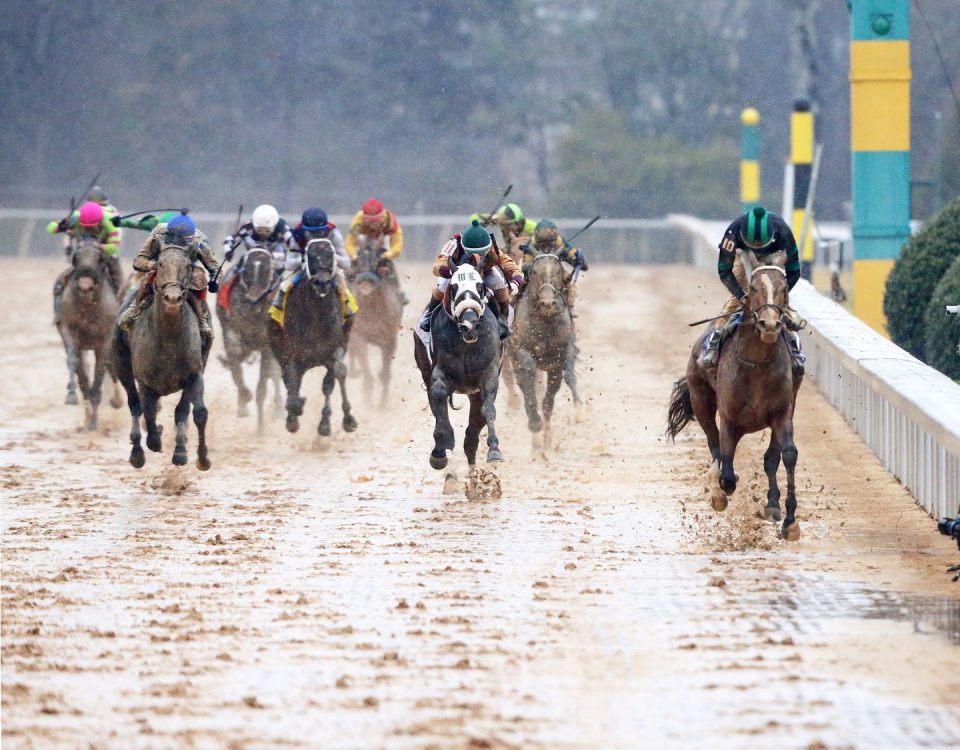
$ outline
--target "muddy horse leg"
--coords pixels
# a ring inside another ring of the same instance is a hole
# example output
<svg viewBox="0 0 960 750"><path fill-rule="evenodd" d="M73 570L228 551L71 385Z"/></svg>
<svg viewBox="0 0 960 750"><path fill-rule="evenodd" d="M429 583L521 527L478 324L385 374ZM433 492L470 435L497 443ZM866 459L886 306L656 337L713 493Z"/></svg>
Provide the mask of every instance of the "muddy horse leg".
<svg viewBox="0 0 960 750"><path fill-rule="evenodd" d="M246 385L243 374L242 364L245 354L235 334L230 331L226 326L222 326L224 332L224 347L226 355L222 360L230 371L233 380L238 390L238 404L237 417L247 417L249 412L247 406L254 396Z"/></svg>
<svg viewBox="0 0 960 750"><path fill-rule="evenodd" d="M303 372L295 362L291 361L283 365L283 379L287 390L286 407L287 412L286 423L286 429L293 434L299 430L299 418L303 413L305 401L299 394L303 376Z"/></svg>
<svg viewBox="0 0 960 750"><path fill-rule="evenodd" d="M431 383L428 393L430 407L435 419L435 428L433 433L435 444L430 456L430 464L432 468L439 470L444 468L448 462L446 451L454 449L455 443L454 431L449 419L448 406L449 389L444 376L439 367L435 367L432 374Z"/></svg>
<svg viewBox="0 0 960 750"><path fill-rule="evenodd" d="M343 416L342 426L345 432L352 432L356 430L358 425L356 418L352 414L352 408L348 398L346 386L347 374L347 369L345 359L346 353L342 348L337 350L335 362L333 370L334 376L339 384L341 396Z"/></svg>
<svg viewBox="0 0 960 750"><path fill-rule="evenodd" d="M131 417L130 441L132 446L129 461L136 468L142 468L145 462L144 452L141 443L141 436L140 421L142 414L142 408L136 383L132 371L131 353L122 335L118 331L114 334L113 351L113 365L114 373L127 394L127 402Z"/></svg>
<svg viewBox="0 0 960 750"><path fill-rule="evenodd" d="M172 459L173 464L179 466L186 465L188 461L187 444L187 423L192 403L192 393L196 379L194 375L188 382L181 392L181 397L176 406L174 414L176 434L175 441L175 448Z"/></svg>
<svg viewBox="0 0 960 750"><path fill-rule="evenodd" d="M79 347L71 334L65 330L63 323L58 326L67 357L68 377L67 395L64 403L68 405L75 405L79 403L77 393L77 383L78 373L82 365Z"/></svg>
<svg viewBox="0 0 960 750"><path fill-rule="evenodd" d="M465 433L464 446L464 450L470 467L475 465L480 432L485 425L485 421L481 412L482 404L482 400L479 393L474 393L469 395L469 402L470 406L469 415L469 422Z"/></svg>
<svg viewBox="0 0 960 750"><path fill-rule="evenodd" d="M94 365L93 378L88 390L87 399L88 403L87 424L87 429L92 431L97 429L98 423L98 412L102 397L102 391L103 383L106 367L103 347L101 346L94 350Z"/></svg>
<svg viewBox="0 0 960 750"><path fill-rule="evenodd" d="M777 482L777 474L781 460L781 447L775 431L771 430L769 446L764 455L764 470L768 479L767 503L764 509L764 519L778 522L781 520L780 501L781 494Z"/></svg>
<svg viewBox="0 0 960 750"><path fill-rule="evenodd" d="M208 457L208 449L205 432L208 418L208 411L204 401L204 384L203 373L197 375L191 389L191 400L193 408L193 418L198 434L197 464L198 470L205 471L210 468L211 463Z"/></svg>
<svg viewBox="0 0 960 750"><path fill-rule="evenodd" d="M526 351L518 349L515 344L511 348L514 375L522 393L524 404L528 419L528 429L535 434L543 429L543 422L538 409L536 393L536 384L537 366L532 356Z"/></svg>
<svg viewBox="0 0 960 750"><path fill-rule="evenodd" d="M787 476L787 496L785 504L786 514L783 520L782 532L783 538L789 541L795 541L799 539L800 529L795 517L797 502L795 492L795 470L798 458L798 451L794 443L792 421L791 417L787 417L773 427L781 447L781 453Z"/></svg>
<svg viewBox="0 0 960 750"><path fill-rule="evenodd" d="M331 422L330 418L332 410L330 402L336 379L334 374L333 367L328 367L322 382L322 390L324 401L321 414L321 419L317 431L319 435L325 437L331 435Z"/></svg>
<svg viewBox="0 0 960 750"><path fill-rule="evenodd" d="M397 343L397 339L394 334L387 344L381 347L381 357L382 365L380 374L381 390L380 408L385 408L387 404L387 397L392 374L392 365L395 355Z"/></svg>
<svg viewBox="0 0 960 750"><path fill-rule="evenodd" d="M268 387L268 383L270 379L271 367L269 356L267 351L261 351L258 380L256 390L257 426L258 434L262 434L264 429L264 404Z"/></svg>
<svg viewBox="0 0 960 750"><path fill-rule="evenodd" d="M571 336L568 343L562 371L564 381L570 389L574 401L575 409L575 418L577 423L582 423L587 417L582 400L579 395L577 385L577 378L575 370L576 356L578 351L575 343L575 339Z"/></svg>
<svg viewBox="0 0 960 750"><path fill-rule="evenodd" d="M158 392L143 385L140 391L147 431L147 436L146 441L148 449L155 452L160 452L162 448L161 436L162 432L158 427L156 420L158 412L159 402L160 397Z"/></svg>
<svg viewBox="0 0 960 750"><path fill-rule="evenodd" d="M550 370L547 374L547 384L542 404L544 420L544 439L545 447L549 447L551 436L551 421L554 408L555 398L563 381L563 371L557 368Z"/></svg>
<svg viewBox="0 0 960 750"><path fill-rule="evenodd" d="M481 415L486 423L487 431L487 443L488 447L487 462L500 462L505 460L499 446L499 441L495 430L496 412L495 402L499 385L500 371L499 361L490 364L480 383Z"/></svg>
<svg viewBox="0 0 960 750"><path fill-rule="evenodd" d="M720 433L720 473L719 484L724 493L728 495L733 494L736 490L738 478L734 471L733 463L736 449L742 434L739 430L721 418Z"/></svg>

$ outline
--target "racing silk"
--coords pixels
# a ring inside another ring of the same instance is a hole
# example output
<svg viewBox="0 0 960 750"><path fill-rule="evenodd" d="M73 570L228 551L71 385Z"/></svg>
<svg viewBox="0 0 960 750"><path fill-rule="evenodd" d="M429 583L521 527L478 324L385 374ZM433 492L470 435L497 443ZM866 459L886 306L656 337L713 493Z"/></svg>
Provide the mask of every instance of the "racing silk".
<svg viewBox="0 0 960 750"><path fill-rule="evenodd" d="M351 259L356 259L361 241L370 242L376 248L382 249L383 257L391 260L399 257L403 250L403 233L396 216L393 212L387 211L386 216L381 226L377 227L371 227L363 223L363 213L361 209L354 217L347 235L345 243L346 250Z"/></svg>
<svg viewBox="0 0 960 750"><path fill-rule="evenodd" d="M588 270L588 265L585 256L580 249L573 246L561 237L559 237L556 244L552 250L548 251L560 258L565 263L584 272ZM523 245L523 259L524 265L534 260L540 253L535 244L531 244Z"/></svg>
<svg viewBox="0 0 960 750"><path fill-rule="evenodd" d="M88 228L79 226L79 211L74 211L69 218L68 225L64 231L59 228L59 222L54 221L47 224L47 230L51 235L65 231L72 237L84 237L88 236L95 237L100 245L105 256L118 256L119 250L120 232L111 221L112 216L105 212L101 224L97 227Z"/></svg>
<svg viewBox="0 0 960 750"><path fill-rule="evenodd" d="M740 300L745 294L741 284L734 272L734 266L738 251L745 255L753 267L764 265L775 265L784 269L789 289L792 289L800 277L800 264L797 244L791 229L781 217L768 212L768 224L772 238L771 244L759 250L751 249L743 243L740 230L747 220L747 215L740 216L731 223L725 232L719 245L718 272L721 281L735 299Z"/></svg>
<svg viewBox="0 0 960 750"><path fill-rule="evenodd" d="M176 211L170 211L157 216L150 214L143 215L138 218L131 217L120 219L119 227L136 229L149 232L153 230L158 224L164 224L180 213Z"/></svg>
<svg viewBox="0 0 960 750"><path fill-rule="evenodd" d="M164 236L166 232L166 223L161 223L156 226L147 238L142 248L133 261L133 267L135 271L144 272L151 270L164 244ZM196 254L197 261L205 267L208 272L214 273L219 265L213 253L207 238L201 231L196 229L193 240L188 249Z"/></svg>
<svg viewBox="0 0 960 750"><path fill-rule="evenodd" d="M520 257L523 252L523 247L532 242L537 222L535 222L530 219L524 219L524 225L519 232L512 226L501 226L501 232L503 239L503 246L508 249L510 254L516 257Z"/></svg>
<svg viewBox="0 0 960 750"><path fill-rule="evenodd" d="M506 253L500 251L494 243L483 258L483 267L477 270L484 276L492 267L499 267L502 271L506 280L519 278L522 284L523 273L514 260ZM441 268L450 264L459 265L463 262L464 254L463 249L460 243L461 235L457 233L446 243L439 253L433 267L433 275L439 277Z"/></svg>
<svg viewBox="0 0 960 750"><path fill-rule="evenodd" d="M341 233L333 223L328 224L329 229L321 232L308 231L303 229L302 224L298 223L291 233L291 238L287 245L288 251L285 269L289 271L299 270L302 264L303 252L312 239L328 239L333 245L336 252L336 261L338 269L347 270L352 266L352 261L346 250L343 238Z"/></svg>
<svg viewBox="0 0 960 750"><path fill-rule="evenodd" d="M231 267L235 269L241 266L247 250L256 247L262 247L271 253L276 267L283 267L288 247L292 237L291 230L284 219L280 218L271 233L265 236L257 232L252 222L247 223L240 227L235 236L228 235L223 241L224 251L231 263Z"/></svg>

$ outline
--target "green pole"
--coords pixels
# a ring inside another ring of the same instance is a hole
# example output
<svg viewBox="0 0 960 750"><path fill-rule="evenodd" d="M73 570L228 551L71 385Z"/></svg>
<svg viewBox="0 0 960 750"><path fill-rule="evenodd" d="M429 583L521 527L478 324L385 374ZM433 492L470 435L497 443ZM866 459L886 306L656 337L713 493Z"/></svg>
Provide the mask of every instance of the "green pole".
<svg viewBox="0 0 960 750"><path fill-rule="evenodd" d="M760 114L754 107L746 107L741 114L741 151L740 178L740 197L741 207L744 213L759 203L760 199L760 170L759 161L760 139L759 130Z"/></svg>

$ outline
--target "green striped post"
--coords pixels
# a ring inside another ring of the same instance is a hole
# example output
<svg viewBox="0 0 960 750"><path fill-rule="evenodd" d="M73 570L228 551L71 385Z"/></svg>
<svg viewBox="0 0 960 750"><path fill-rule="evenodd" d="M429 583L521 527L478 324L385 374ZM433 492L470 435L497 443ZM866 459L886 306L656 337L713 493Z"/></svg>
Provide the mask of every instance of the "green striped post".
<svg viewBox="0 0 960 750"><path fill-rule="evenodd" d="M850 0L851 20L851 48L850 53L852 181L854 259L853 265L854 311L856 315L877 330L886 334L886 322L882 306L886 280L909 233L910 203L910 81L909 0Z"/></svg>
<svg viewBox="0 0 960 750"><path fill-rule="evenodd" d="M740 195L741 207L744 213L759 203L760 197L760 170L759 161L760 139L759 128L760 114L754 107L748 107L741 112L741 154L740 177Z"/></svg>

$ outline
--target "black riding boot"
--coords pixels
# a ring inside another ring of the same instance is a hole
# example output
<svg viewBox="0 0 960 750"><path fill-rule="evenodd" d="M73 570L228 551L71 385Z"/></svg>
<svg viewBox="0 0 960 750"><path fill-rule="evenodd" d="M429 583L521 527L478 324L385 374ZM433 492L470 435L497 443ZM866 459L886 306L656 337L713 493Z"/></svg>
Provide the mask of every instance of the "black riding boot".
<svg viewBox="0 0 960 750"><path fill-rule="evenodd" d="M499 335L501 340L506 339L511 333L509 325L509 304L502 304L494 299L491 303L499 325Z"/></svg>
<svg viewBox="0 0 960 750"><path fill-rule="evenodd" d="M786 333L787 340L792 360L792 371L794 378L804 376L806 356L801 349L799 335L797 332Z"/></svg>
<svg viewBox="0 0 960 750"><path fill-rule="evenodd" d="M430 322L432 313L442 302L431 297L431 298L423 313L419 322L419 328L425 332L430 332Z"/></svg>
<svg viewBox="0 0 960 750"><path fill-rule="evenodd" d="M347 316L342 325L343 334L345 339L348 340L350 335L351 330L354 322L355 315L352 313Z"/></svg>

